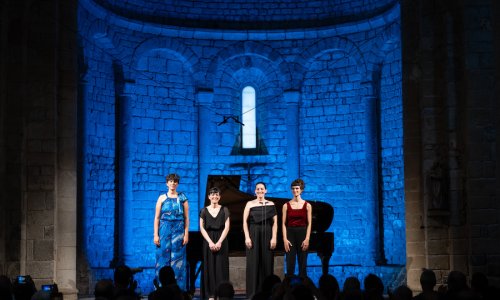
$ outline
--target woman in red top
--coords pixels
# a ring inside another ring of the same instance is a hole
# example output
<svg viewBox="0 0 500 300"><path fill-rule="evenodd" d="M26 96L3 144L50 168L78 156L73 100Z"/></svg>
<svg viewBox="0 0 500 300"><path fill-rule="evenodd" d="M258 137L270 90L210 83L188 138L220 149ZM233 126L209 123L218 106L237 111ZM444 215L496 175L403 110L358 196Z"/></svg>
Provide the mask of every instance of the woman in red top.
<svg viewBox="0 0 500 300"><path fill-rule="evenodd" d="M291 187L293 198L283 206L282 213L282 226L284 246L286 254L286 276L293 276L295 269L295 263L298 259L299 271L299 277L306 277L307 253L311 231L312 211L312 206L301 198L301 194L306 186L302 179L297 179L292 182Z"/></svg>

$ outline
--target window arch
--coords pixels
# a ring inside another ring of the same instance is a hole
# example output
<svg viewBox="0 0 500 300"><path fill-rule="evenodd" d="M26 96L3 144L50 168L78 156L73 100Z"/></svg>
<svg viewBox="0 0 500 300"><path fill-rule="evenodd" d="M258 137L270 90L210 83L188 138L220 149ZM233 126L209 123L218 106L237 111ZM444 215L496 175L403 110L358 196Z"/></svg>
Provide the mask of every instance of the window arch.
<svg viewBox="0 0 500 300"><path fill-rule="evenodd" d="M242 126L242 149L255 149L257 146L257 139L256 116L256 100L255 89L250 86L246 86L242 91L242 122L245 126Z"/></svg>

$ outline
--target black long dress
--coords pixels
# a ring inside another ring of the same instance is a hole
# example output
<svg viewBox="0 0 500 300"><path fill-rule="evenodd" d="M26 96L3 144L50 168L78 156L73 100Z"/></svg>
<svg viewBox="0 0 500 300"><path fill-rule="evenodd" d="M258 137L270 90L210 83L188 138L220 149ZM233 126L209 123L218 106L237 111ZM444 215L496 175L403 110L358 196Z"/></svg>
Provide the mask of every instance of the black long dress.
<svg viewBox="0 0 500 300"><path fill-rule="evenodd" d="M203 264L204 268L203 277L204 293L208 299L208 297L214 297L216 288L221 282L229 280L229 270L228 247L227 237L222 243L220 251L212 252L210 249L207 241L203 238ZM203 219L204 228L212 241L212 242L217 243L223 232L227 218L230 216L229 210L225 207L221 207L215 219L204 207L200 212L200 218Z"/></svg>
<svg viewBox="0 0 500 300"><path fill-rule="evenodd" d="M275 205L268 205L264 206L257 206L250 208L248 219L250 240L252 240L252 249L246 249L247 262L246 263L246 290L247 298L251 299L256 292L258 292L261 287L263 279L273 273L274 261L273 252L270 248L270 242L272 235L273 217L277 214Z"/></svg>

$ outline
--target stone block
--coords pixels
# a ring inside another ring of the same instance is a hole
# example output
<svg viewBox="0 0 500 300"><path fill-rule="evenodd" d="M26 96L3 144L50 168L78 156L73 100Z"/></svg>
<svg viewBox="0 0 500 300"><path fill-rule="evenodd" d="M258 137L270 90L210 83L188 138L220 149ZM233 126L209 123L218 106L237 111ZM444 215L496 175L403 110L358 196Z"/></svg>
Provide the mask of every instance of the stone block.
<svg viewBox="0 0 500 300"><path fill-rule="evenodd" d="M467 239L452 239L451 242L451 246L452 252L454 255L463 254L461 255L466 255L469 251L469 242L471 242Z"/></svg>
<svg viewBox="0 0 500 300"><path fill-rule="evenodd" d="M54 212L45 210L43 211L33 211L27 212L27 227L32 226L42 226L53 225L54 223L54 218L53 213Z"/></svg>
<svg viewBox="0 0 500 300"><path fill-rule="evenodd" d="M420 276L422 271L420 270L407 270L407 284L410 289L415 290L420 289Z"/></svg>
<svg viewBox="0 0 500 300"><path fill-rule="evenodd" d="M425 255L414 255L416 256L406 257L406 263L407 269L421 269L426 267L427 260Z"/></svg>
<svg viewBox="0 0 500 300"><path fill-rule="evenodd" d="M60 270L72 270L76 267L75 266L74 262L76 261L76 247L58 247L57 252L57 269Z"/></svg>
<svg viewBox="0 0 500 300"><path fill-rule="evenodd" d="M74 294L76 291L76 269L74 268L72 269L63 269L65 270L58 269L57 271L57 275L55 279L58 285L59 290L64 293L69 293L73 292ZM66 294L65 294L64 299L66 299Z"/></svg>
<svg viewBox="0 0 500 300"><path fill-rule="evenodd" d="M428 265L430 269L443 269L448 270L450 267L449 259L450 259L448 255L429 255L428 258Z"/></svg>
<svg viewBox="0 0 500 300"><path fill-rule="evenodd" d="M449 248L448 241L446 240L430 240L427 242L427 246L428 254L431 255L445 255L449 252Z"/></svg>
<svg viewBox="0 0 500 300"><path fill-rule="evenodd" d="M229 277L231 282L232 282L235 289L236 290L244 290L246 285L245 283L246 281L246 257L230 257L229 259L230 271Z"/></svg>
<svg viewBox="0 0 500 300"><path fill-rule="evenodd" d="M16 276L21 274L20 271L20 265L18 261L14 261L16 262L6 262L5 265L5 272L1 274L4 274L10 278L15 278Z"/></svg>
<svg viewBox="0 0 500 300"><path fill-rule="evenodd" d="M52 261L44 261L42 262L27 262L26 265L26 274L30 274L33 279L44 279L48 278L50 279L54 277L54 272L53 268L54 266L54 262Z"/></svg>
<svg viewBox="0 0 500 300"><path fill-rule="evenodd" d="M54 238L54 225L50 225L48 226L44 226L43 229L43 237L40 238L42 239L53 240Z"/></svg>
<svg viewBox="0 0 500 300"><path fill-rule="evenodd" d="M425 245L424 241L420 241L422 242L407 242L406 249L407 247L407 255L408 257L412 256L416 256L421 255L425 253Z"/></svg>
<svg viewBox="0 0 500 300"><path fill-rule="evenodd" d="M35 191L27 193L27 209L30 210L44 210L45 208L45 204L46 192L42 191Z"/></svg>
<svg viewBox="0 0 500 300"><path fill-rule="evenodd" d="M54 241L52 240L35 240L33 244L33 260L38 261L47 261L54 260Z"/></svg>
<svg viewBox="0 0 500 300"><path fill-rule="evenodd" d="M466 255L457 255L453 254L455 255L450 256L451 264L451 269L455 271L460 271L464 273L464 274L468 274L469 269L469 265L468 256Z"/></svg>
<svg viewBox="0 0 500 300"><path fill-rule="evenodd" d="M26 229L26 238L29 239L33 240L34 239L43 239L44 237L44 227L42 226L28 226Z"/></svg>
<svg viewBox="0 0 500 300"><path fill-rule="evenodd" d="M427 236L429 240L437 240L448 239L448 229L444 227L440 227L442 228L432 228L432 230L427 230Z"/></svg>

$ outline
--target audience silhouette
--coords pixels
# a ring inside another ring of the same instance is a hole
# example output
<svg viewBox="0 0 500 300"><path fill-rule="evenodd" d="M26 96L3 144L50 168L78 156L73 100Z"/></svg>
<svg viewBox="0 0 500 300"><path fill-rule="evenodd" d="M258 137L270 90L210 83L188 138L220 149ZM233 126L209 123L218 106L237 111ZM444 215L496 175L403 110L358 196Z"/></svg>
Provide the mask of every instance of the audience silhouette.
<svg viewBox="0 0 500 300"><path fill-rule="evenodd" d="M341 291L337 280L332 274L325 274L320 277L317 288L309 277L287 276L282 282L280 277L274 274L268 276L263 280L262 285L252 299L257 300L381 300L385 299L396 300L486 300L500 299L500 290L489 285L488 278L482 273L477 272L472 274L469 288L466 275L459 271L452 271L448 274L446 282L436 291L437 281L435 271L428 269L424 269L421 274L420 281L422 291L414 297L411 289L405 285L401 285L388 295L383 295L384 285L380 277L374 274L369 274L363 279L364 287L363 291L358 277L346 277ZM138 283L134 280L132 270L127 266L123 265L116 268L114 272L114 280L108 279L99 280L95 285L93 294L96 300L137 300L141 298L135 291ZM31 276L18 276L13 282L6 276L0 275L0 300L62 300L63 296L57 289L57 285L50 285L54 288L48 291L43 289L38 292ZM193 297L181 289L177 283L174 272L171 266L163 266L159 272L159 283L155 283L156 289L148 295L148 300L189 300ZM235 298L235 291L231 282L222 282L216 287L215 299L222 300L231 300Z"/></svg>
<svg viewBox="0 0 500 300"><path fill-rule="evenodd" d="M382 281L381 278L373 274L369 274L365 277L364 281L364 285L365 289L364 294L364 299L367 300L383 300L384 286Z"/></svg>
<svg viewBox="0 0 500 300"><path fill-rule="evenodd" d="M428 269L424 269L420 277L420 282L422 290L422 292L416 296L415 295L414 299L419 300L438 300L442 297L441 296L438 292L434 290L435 287L437 282L435 274L432 270Z"/></svg>
<svg viewBox="0 0 500 300"><path fill-rule="evenodd" d="M95 300L110 300L113 298L114 292L114 288L113 281L110 279L102 279L97 282L95 286L94 293Z"/></svg>
<svg viewBox="0 0 500 300"><path fill-rule="evenodd" d="M7 276L1 275L0 278L0 300L11 300L13 297L13 288L12 284L10 280Z"/></svg>
<svg viewBox="0 0 500 300"><path fill-rule="evenodd" d="M339 298L340 294L339 285L337 280L333 275L329 274L324 274L320 277L319 281L318 286L319 284L319 289L325 300L334 300Z"/></svg>
<svg viewBox="0 0 500 300"><path fill-rule="evenodd" d="M159 277L160 285L158 289L152 292L148 296L148 300L180 300L184 299L183 291L179 287L175 278L175 273L172 267L168 265L166 265L159 270Z"/></svg>
<svg viewBox="0 0 500 300"><path fill-rule="evenodd" d="M217 286L216 290L215 299L218 300L231 300L234 298L235 292L233 286L231 282L222 282Z"/></svg>

